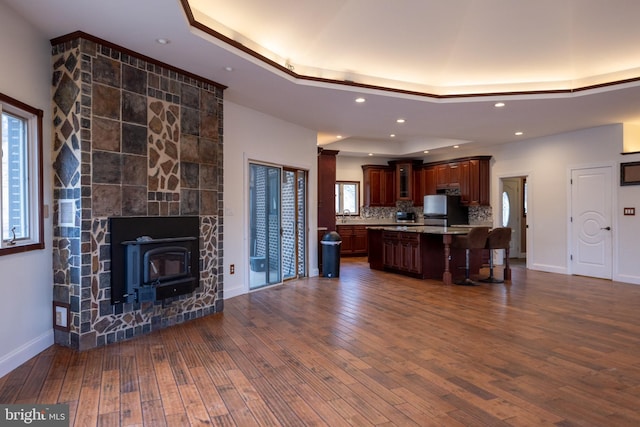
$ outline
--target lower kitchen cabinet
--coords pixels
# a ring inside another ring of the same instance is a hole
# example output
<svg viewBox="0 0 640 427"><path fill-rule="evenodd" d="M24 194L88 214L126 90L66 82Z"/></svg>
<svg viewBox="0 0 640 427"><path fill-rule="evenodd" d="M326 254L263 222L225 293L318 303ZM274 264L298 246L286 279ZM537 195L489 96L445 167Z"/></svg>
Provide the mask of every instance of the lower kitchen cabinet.
<svg viewBox="0 0 640 427"><path fill-rule="evenodd" d="M342 240L340 254L343 256L366 256L368 252L367 229L365 225L339 225L336 226L336 230Z"/></svg>
<svg viewBox="0 0 640 427"><path fill-rule="evenodd" d="M420 242L420 233L411 233L391 232L385 231L382 236L383 258L383 266L390 269L397 270L418 275L422 275L422 268Z"/></svg>

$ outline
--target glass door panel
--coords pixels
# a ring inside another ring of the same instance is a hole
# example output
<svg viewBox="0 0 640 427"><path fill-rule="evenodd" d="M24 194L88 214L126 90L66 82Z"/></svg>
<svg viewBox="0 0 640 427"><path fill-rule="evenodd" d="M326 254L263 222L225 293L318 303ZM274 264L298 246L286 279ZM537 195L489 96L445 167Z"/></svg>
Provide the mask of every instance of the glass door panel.
<svg viewBox="0 0 640 427"><path fill-rule="evenodd" d="M296 188L295 171L283 170L284 178L282 188L282 211L283 245L282 249L283 253L283 275L285 280L296 277L297 265L296 252L297 254L297 241L296 237L297 227L296 196L297 198Z"/></svg>
<svg viewBox="0 0 640 427"><path fill-rule="evenodd" d="M285 168L283 172L284 176L282 191L282 223L283 233L282 237L283 265L283 276L284 280L306 276L306 247L305 243L306 239L306 171Z"/></svg>
<svg viewBox="0 0 640 427"><path fill-rule="evenodd" d="M250 163L249 186L250 237L249 290L282 282L281 269L281 168L277 167Z"/></svg>
<svg viewBox="0 0 640 427"><path fill-rule="evenodd" d="M298 265L297 272L299 277L305 277L307 269L306 260L306 245L305 243L307 238L306 233L307 226L306 221L307 179L306 178L306 171L298 170L297 174L297 242L298 254L297 252Z"/></svg>

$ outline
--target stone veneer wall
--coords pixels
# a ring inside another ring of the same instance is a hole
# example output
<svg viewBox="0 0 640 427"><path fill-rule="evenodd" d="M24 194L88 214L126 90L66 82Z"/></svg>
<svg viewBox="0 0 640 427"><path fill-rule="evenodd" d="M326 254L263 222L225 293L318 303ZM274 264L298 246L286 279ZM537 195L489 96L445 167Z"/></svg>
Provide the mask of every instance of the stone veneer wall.
<svg viewBox="0 0 640 427"><path fill-rule="evenodd" d="M54 177L54 301L70 304L71 322L69 331L55 330L55 343L83 350L122 340L223 310L222 230L223 170L222 120L224 87L176 70L82 33L77 34L52 41L53 78L52 82L54 133L53 141ZM115 216L171 216L196 214L200 219L200 285L195 292L159 302L111 305L110 297L110 254L108 218ZM72 224L59 224L61 201L70 201L75 208Z"/></svg>

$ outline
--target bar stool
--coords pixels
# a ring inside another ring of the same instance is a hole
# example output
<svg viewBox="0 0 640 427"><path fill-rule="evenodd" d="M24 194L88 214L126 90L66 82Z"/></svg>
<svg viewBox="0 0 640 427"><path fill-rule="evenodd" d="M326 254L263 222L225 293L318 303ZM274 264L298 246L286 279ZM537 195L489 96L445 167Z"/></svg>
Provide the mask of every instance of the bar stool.
<svg viewBox="0 0 640 427"><path fill-rule="evenodd" d="M474 249L484 249L486 244L487 238L489 231L489 227L472 227L467 235L455 235L451 245L452 248L465 249L465 277L463 281L454 282L458 285L466 285L471 286L477 284L470 279L470 251Z"/></svg>
<svg viewBox="0 0 640 427"><path fill-rule="evenodd" d="M485 248L490 251L489 262L489 277L478 280L487 283L502 283L506 280L511 280L509 261L509 249L512 231L511 228L503 227L499 227L493 229L488 235ZM505 254L506 264L504 274L504 280L500 279L494 277L493 249L505 249Z"/></svg>

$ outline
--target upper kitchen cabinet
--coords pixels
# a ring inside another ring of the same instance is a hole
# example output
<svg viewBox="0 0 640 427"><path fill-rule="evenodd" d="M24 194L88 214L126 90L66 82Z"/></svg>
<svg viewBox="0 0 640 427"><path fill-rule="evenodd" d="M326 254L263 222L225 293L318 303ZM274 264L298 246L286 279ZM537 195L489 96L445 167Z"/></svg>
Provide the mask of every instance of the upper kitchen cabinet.
<svg viewBox="0 0 640 427"><path fill-rule="evenodd" d="M437 189L436 166L428 166L424 165L422 169L423 181L423 187L424 185L423 191L424 195L432 195L437 193Z"/></svg>
<svg viewBox="0 0 640 427"><path fill-rule="evenodd" d="M469 176L468 181L469 185L468 198L468 205L490 206L490 162L491 156L483 156L481 157L469 159Z"/></svg>
<svg viewBox="0 0 640 427"><path fill-rule="evenodd" d="M422 191L420 179L422 161L412 160L398 160L396 161L390 161L389 165L395 169L395 200L411 200L415 202L414 198L417 193Z"/></svg>
<svg viewBox="0 0 640 427"><path fill-rule="evenodd" d="M379 165L362 165L363 173L363 183L364 205L370 207L391 207L395 206L395 185L396 187L395 178L396 172L395 167Z"/></svg>
<svg viewBox="0 0 640 427"><path fill-rule="evenodd" d="M423 165L424 183L424 194L434 194L439 191L444 192L451 189L459 189L462 204L469 206L488 206L490 203L489 197L490 179L490 162L491 156L477 156Z"/></svg>
<svg viewBox="0 0 640 427"><path fill-rule="evenodd" d="M364 199L365 206L374 207L394 207L397 200L413 201L413 206L423 206L424 195L453 190L459 191L462 204L469 206L487 206L491 203L489 199L490 177L490 162L491 156L476 156L424 164L416 160L398 160L389 162L389 166L377 165L363 165Z"/></svg>
<svg viewBox="0 0 640 427"><path fill-rule="evenodd" d="M425 173L422 165L414 165L412 173L412 194L413 206L422 206L426 192L425 181Z"/></svg>

